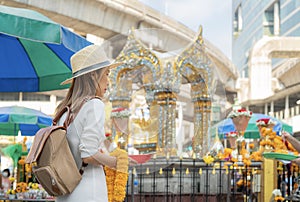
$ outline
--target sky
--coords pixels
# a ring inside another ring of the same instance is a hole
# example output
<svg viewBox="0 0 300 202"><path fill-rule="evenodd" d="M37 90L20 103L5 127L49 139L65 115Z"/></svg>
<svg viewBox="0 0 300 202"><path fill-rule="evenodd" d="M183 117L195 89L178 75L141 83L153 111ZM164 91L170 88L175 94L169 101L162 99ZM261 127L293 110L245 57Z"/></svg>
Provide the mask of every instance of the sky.
<svg viewBox="0 0 300 202"><path fill-rule="evenodd" d="M203 28L203 37L211 43L227 56L231 60L231 47L232 35L231 37L232 21L231 12L232 0L139 0L149 6L155 9L180 22L190 28L196 32L198 32L200 24Z"/></svg>

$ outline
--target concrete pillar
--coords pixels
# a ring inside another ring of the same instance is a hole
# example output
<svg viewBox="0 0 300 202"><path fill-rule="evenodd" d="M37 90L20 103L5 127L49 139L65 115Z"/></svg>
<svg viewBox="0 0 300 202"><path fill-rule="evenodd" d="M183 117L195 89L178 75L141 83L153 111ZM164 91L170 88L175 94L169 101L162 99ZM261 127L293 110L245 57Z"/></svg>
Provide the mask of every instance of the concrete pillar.
<svg viewBox="0 0 300 202"><path fill-rule="evenodd" d="M269 115L273 117L275 117L274 110L274 102L273 100L270 104L270 110Z"/></svg>
<svg viewBox="0 0 300 202"><path fill-rule="evenodd" d="M264 108L264 114L268 115L268 103L265 103Z"/></svg>
<svg viewBox="0 0 300 202"><path fill-rule="evenodd" d="M270 104L270 112L269 110L268 115L273 116L271 117L275 117L274 108L274 102L273 100Z"/></svg>
<svg viewBox="0 0 300 202"><path fill-rule="evenodd" d="M289 115L289 96L288 94L285 98L285 106L284 115L284 119L291 117Z"/></svg>
<svg viewBox="0 0 300 202"><path fill-rule="evenodd" d="M274 35L277 36L280 34L280 24L279 9L279 4L277 1L274 5Z"/></svg>
<svg viewBox="0 0 300 202"><path fill-rule="evenodd" d="M50 95L50 104L56 106L57 98L55 95Z"/></svg>
<svg viewBox="0 0 300 202"><path fill-rule="evenodd" d="M19 94L19 102L22 102L23 100L23 93L21 91Z"/></svg>
<svg viewBox="0 0 300 202"><path fill-rule="evenodd" d="M251 78L250 83L250 89L249 98L250 100L263 99L268 97L272 95L272 70L271 59L266 55L261 56L257 56L253 58L249 61L249 78Z"/></svg>
<svg viewBox="0 0 300 202"><path fill-rule="evenodd" d="M279 113L279 119L284 119L283 115L284 117L283 112L282 109Z"/></svg>
<svg viewBox="0 0 300 202"><path fill-rule="evenodd" d="M272 101L270 106L270 110L274 115L274 101Z"/></svg>
<svg viewBox="0 0 300 202"><path fill-rule="evenodd" d="M55 112L55 110L58 104L57 101L57 96L52 94L51 96L50 94L50 105L52 109L51 113L52 112L51 114L54 114Z"/></svg>
<svg viewBox="0 0 300 202"><path fill-rule="evenodd" d="M295 116L295 107L293 107L290 109L290 113L291 117Z"/></svg>

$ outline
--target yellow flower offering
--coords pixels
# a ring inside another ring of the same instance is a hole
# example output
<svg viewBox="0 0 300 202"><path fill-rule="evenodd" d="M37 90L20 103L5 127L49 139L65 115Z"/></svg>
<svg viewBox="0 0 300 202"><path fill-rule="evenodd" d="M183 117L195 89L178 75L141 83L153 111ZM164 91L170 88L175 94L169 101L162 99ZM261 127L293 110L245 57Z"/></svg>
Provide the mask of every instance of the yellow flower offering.
<svg viewBox="0 0 300 202"><path fill-rule="evenodd" d="M126 195L126 186L128 178L128 155L126 151L119 148L110 153L111 156L115 156L117 159L117 164L116 169L110 168L106 166L105 167L106 179L108 194L108 201L111 202L122 202L124 199Z"/></svg>
<svg viewBox="0 0 300 202"><path fill-rule="evenodd" d="M21 158L18 162L19 165L25 165L25 159L23 158Z"/></svg>
<svg viewBox="0 0 300 202"><path fill-rule="evenodd" d="M255 147L254 143L249 143L249 148L252 149Z"/></svg>
<svg viewBox="0 0 300 202"><path fill-rule="evenodd" d="M16 191L12 189L8 189L6 193L9 195L14 194L16 194Z"/></svg>
<svg viewBox="0 0 300 202"><path fill-rule="evenodd" d="M20 193L21 192L26 192L27 190L27 183L25 182L19 182L18 184L17 182L16 191L16 192Z"/></svg>
<svg viewBox="0 0 300 202"><path fill-rule="evenodd" d="M9 181L12 182L16 181L15 180L15 178L13 177L9 177Z"/></svg>
<svg viewBox="0 0 300 202"><path fill-rule="evenodd" d="M210 164L214 162L214 158L212 157L213 156L207 155L203 157L203 161L207 164L209 165Z"/></svg>
<svg viewBox="0 0 300 202"><path fill-rule="evenodd" d="M285 198L281 196L277 196L273 199L276 201L280 200L278 201L284 201L285 199Z"/></svg>
<svg viewBox="0 0 300 202"><path fill-rule="evenodd" d="M37 190L38 188L39 190L39 184L38 183L34 183L30 182L28 185L29 188Z"/></svg>

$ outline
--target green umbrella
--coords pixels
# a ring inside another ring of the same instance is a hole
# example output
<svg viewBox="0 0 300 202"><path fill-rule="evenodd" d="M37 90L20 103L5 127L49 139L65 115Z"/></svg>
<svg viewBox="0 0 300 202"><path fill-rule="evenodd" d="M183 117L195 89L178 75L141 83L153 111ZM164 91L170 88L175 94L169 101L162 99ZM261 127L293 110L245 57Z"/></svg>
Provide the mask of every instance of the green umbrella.
<svg viewBox="0 0 300 202"><path fill-rule="evenodd" d="M0 92L34 92L47 91L68 88L70 85L60 85L60 83L72 75L70 62L70 58L73 54L91 43L84 38L76 34L65 27L51 20L45 16L33 10L9 7L0 5Z"/></svg>
<svg viewBox="0 0 300 202"><path fill-rule="evenodd" d="M44 127L49 126L52 124L52 117L45 114L40 111L24 107L16 106L10 106L8 107L0 107L0 135L17 136L19 131L21 132L22 136L33 136L39 129Z"/></svg>

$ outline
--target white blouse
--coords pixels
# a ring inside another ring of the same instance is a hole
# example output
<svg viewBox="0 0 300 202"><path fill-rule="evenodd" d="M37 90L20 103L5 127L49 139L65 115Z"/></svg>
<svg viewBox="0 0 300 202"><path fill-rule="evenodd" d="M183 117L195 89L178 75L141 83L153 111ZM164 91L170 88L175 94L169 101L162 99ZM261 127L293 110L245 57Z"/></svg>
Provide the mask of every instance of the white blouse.
<svg viewBox="0 0 300 202"><path fill-rule="evenodd" d="M101 149L105 148L101 148L105 139L105 132L104 128L105 116L105 112L104 103L99 99L95 98L88 101L83 105L73 122L69 126L67 130L67 137L69 144L71 150L77 165L79 169L82 162L82 158L92 156ZM83 174L82 179L79 184L71 194L59 197L55 201L60 202L108 202L106 183L104 171L102 166L88 165L85 169ZM62 125L66 117L66 114L64 114L57 124Z"/></svg>

